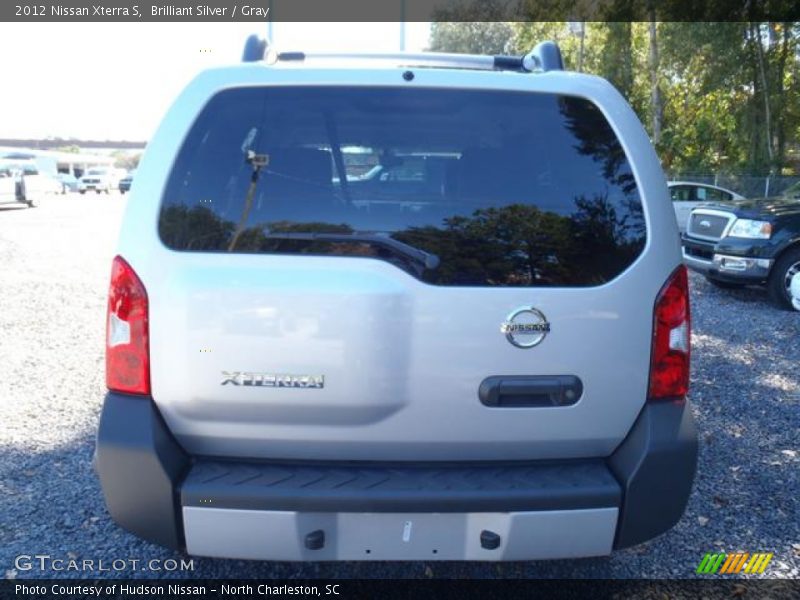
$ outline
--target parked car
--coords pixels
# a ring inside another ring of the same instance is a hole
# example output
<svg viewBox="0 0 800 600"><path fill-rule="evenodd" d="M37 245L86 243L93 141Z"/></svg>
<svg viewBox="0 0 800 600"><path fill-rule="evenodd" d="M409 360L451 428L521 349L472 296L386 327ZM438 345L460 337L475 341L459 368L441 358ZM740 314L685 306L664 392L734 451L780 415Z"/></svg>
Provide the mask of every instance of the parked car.
<svg viewBox="0 0 800 600"><path fill-rule="evenodd" d="M79 180L74 175L67 173L59 173L57 177L58 180L61 184L61 194L71 193L79 191Z"/></svg>
<svg viewBox="0 0 800 600"><path fill-rule="evenodd" d="M107 314L105 399L97 437L96 466L108 511L121 526L146 539L196 555L275 560L521 560L598 555L643 542L671 528L683 514L695 472L697 438L688 401L690 323L688 282L668 192L657 155L634 112L611 83L579 72L564 76L560 52L553 42L542 43L524 58L433 54L385 56L367 69L346 60L319 66L313 54L278 55L279 68L262 65L264 46L250 38L242 65L204 71L181 94L152 138L137 171L137 203L128 203L112 268ZM419 156L412 173L382 181L379 197L353 196L342 149L356 149L368 157Z"/></svg>
<svg viewBox="0 0 800 600"><path fill-rule="evenodd" d="M37 159L27 159L12 157L10 158L0 159L0 163L6 165L5 170L15 174L18 193L28 203L33 204L38 202L43 196L59 193L61 189L61 184L57 179L54 167L52 171L45 170L48 162Z"/></svg>
<svg viewBox="0 0 800 600"><path fill-rule="evenodd" d="M133 171L124 176L119 182L119 191L123 194L131 190L130 189L133 181L134 171Z"/></svg>
<svg viewBox="0 0 800 600"><path fill-rule="evenodd" d="M15 168L11 165L0 163L0 205L13 204L25 204L29 207L35 206L34 200L26 198L22 173L21 170Z"/></svg>
<svg viewBox="0 0 800 600"><path fill-rule="evenodd" d="M786 309L794 308L790 291L792 279L800 270L800 200L788 198L768 198L707 205L692 211L683 240L684 260L689 267L705 275L712 284L726 288L739 287L750 284L764 285L777 306Z"/></svg>
<svg viewBox="0 0 800 600"><path fill-rule="evenodd" d="M120 178L117 172L113 169L109 167L94 167L87 170L79 180L78 185L78 190L82 195L88 191L94 191L98 193L104 192L108 194L113 190L118 188Z"/></svg>
<svg viewBox="0 0 800 600"><path fill-rule="evenodd" d="M25 155L19 154L13 154L0 159L1 162L20 174L22 178L22 186L24 190L24 196L34 202L40 200L43 196L60 193L62 185L57 178L57 172L55 166L55 162L49 159L37 157L29 158Z"/></svg>
<svg viewBox="0 0 800 600"><path fill-rule="evenodd" d="M707 202L724 202L744 199L744 197L730 190L714 185L682 181L670 181L668 185L679 229L683 233L686 229L686 224L692 210Z"/></svg>

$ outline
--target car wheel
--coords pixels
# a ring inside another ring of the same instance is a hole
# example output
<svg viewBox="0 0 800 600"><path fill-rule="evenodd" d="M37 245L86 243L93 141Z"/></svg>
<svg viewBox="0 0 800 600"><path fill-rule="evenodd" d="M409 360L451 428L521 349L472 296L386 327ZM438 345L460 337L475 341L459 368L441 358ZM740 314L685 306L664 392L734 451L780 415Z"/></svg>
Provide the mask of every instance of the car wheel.
<svg viewBox="0 0 800 600"><path fill-rule="evenodd" d="M784 310L800 310L795 308L792 302L792 295L790 290L792 281L795 275L800 274L800 248L793 248L784 253L777 261L773 267L768 282L768 291L771 298L778 307Z"/></svg>
<svg viewBox="0 0 800 600"><path fill-rule="evenodd" d="M99 190L98 188L96 191L97 194L100 194L101 192L100 188Z"/></svg>
<svg viewBox="0 0 800 600"><path fill-rule="evenodd" d="M738 289L743 288L746 284L731 282L723 281L710 277L706 274L706 279L711 285L720 289Z"/></svg>
<svg viewBox="0 0 800 600"><path fill-rule="evenodd" d="M85 195L85 190L80 190L79 193L83 195L84 193Z"/></svg>

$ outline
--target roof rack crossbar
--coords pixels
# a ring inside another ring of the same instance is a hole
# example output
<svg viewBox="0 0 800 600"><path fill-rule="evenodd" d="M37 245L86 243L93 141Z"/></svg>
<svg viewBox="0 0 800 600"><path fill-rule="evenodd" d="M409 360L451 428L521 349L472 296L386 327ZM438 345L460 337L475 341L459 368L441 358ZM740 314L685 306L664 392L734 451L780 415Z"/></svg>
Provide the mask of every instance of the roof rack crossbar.
<svg viewBox="0 0 800 600"><path fill-rule="evenodd" d="M552 40L539 43L530 53L523 56L489 55L426 52L420 53L409 53L405 52L391 53L290 52L270 53L269 60L281 62L297 62L327 60L387 61L403 66L456 68L486 70L505 70L523 72L563 70L563 62L559 48ZM266 40L252 34L246 41L242 60L246 62L260 61L266 59L269 46Z"/></svg>
<svg viewBox="0 0 800 600"><path fill-rule="evenodd" d="M444 67L486 70L504 69L509 70L522 70L522 57L477 55L450 53L409 53L405 52L395 53L366 53L310 52L282 52L277 54L278 62L303 61L336 60L379 61L391 62L403 66L430 67Z"/></svg>

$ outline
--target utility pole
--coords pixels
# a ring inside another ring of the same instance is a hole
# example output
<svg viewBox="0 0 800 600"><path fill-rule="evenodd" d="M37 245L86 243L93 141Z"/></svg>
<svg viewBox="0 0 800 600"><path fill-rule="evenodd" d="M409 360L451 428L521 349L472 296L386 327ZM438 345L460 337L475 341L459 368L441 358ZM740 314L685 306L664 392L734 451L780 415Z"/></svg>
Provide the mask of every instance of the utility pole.
<svg viewBox="0 0 800 600"><path fill-rule="evenodd" d="M267 39L269 45L273 45L274 41L273 34L273 22L274 18L273 9L273 0L268 0L268 26Z"/></svg>
<svg viewBox="0 0 800 600"><path fill-rule="evenodd" d="M580 42L577 68L578 72L583 72L583 64L585 48L585 41L586 23L583 21L571 21L566 23L570 33L579 37Z"/></svg>
<svg viewBox="0 0 800 600"><path fill-rule="evenodd" d="M405 51L405 44L406 8L406 0L400 0L400 40L399 49L401 52Z"/></svg>

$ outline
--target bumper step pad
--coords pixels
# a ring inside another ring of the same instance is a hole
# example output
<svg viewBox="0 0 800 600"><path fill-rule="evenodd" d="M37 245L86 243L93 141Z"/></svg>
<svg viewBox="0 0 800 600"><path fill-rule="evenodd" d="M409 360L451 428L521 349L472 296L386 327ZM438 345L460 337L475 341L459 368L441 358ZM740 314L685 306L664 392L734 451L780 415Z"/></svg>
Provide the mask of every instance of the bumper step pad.
<svg viewBox="0 0 800 600"><path fill-rule="evenodd" d="M279 510L329 512L448 512L562 510L620 506L621 488L602 460L530 465L525 464L457 466L365 466L227 462L211 460L198 460L192 467L181 488L182 506L259 510Z"/></svg>

